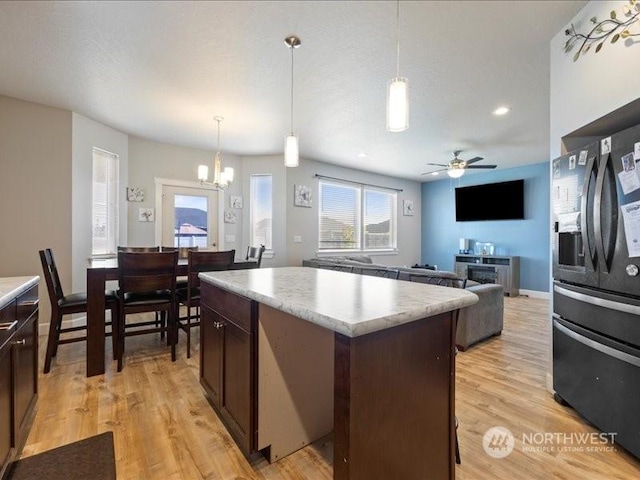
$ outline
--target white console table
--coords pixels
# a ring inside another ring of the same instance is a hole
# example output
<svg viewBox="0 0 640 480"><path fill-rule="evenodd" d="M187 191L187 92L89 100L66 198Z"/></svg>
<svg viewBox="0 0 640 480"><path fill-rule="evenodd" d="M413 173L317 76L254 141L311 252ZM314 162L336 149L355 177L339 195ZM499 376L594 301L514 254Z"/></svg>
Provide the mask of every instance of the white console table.
<svg viewBox="0 0 640 480"><path fill-rule="evenodd" d="M462 254L457 254L454 259L455 270L457 275L461 276L480 283L494 283L502 285L504 289L504 293L513 296L519 296L519 256L513 256L474 255Z"/></svg>

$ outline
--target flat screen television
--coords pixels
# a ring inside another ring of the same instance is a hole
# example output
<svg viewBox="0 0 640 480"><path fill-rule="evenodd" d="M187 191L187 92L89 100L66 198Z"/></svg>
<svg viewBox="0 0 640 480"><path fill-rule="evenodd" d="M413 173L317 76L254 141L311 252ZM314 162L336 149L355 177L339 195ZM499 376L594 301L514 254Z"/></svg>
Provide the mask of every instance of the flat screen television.
<svg viewBox="0 0 640 480"><path fill-rule="evenodd" d="M512 181L456 188L455 193L456 221L512 220L517 219L524 219L524 179Z"/></svg>

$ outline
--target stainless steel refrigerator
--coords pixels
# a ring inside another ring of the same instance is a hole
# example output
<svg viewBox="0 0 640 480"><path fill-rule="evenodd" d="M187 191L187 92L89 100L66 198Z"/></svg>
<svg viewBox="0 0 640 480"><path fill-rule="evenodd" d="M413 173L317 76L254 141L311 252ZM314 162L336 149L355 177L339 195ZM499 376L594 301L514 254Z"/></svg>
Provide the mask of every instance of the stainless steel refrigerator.
<svg viewBox="0 0 640 480"><path fill-rule="evenodd" d="M553 260L553 382L558 400L566 402L582 416L603 432L614 433L615 442L640 458L640 125L602 139L552 161Z"/></svg>

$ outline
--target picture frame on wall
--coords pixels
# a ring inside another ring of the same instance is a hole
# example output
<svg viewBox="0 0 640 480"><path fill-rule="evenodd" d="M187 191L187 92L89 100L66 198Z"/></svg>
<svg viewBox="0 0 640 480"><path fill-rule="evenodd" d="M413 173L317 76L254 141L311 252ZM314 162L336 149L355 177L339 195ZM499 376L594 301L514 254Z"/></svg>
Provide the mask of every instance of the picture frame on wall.
<svg viewBox="0 0 640 480"><path fill-rule="evenodd" d="M294 185L294 204L295 206L311 208L312 204L311 190L309 187L302 185Z"/></svg>
<svg viewBox="0 0 640 480"><path fill-rule="evenodd" d="M155 213L154 208L145 208L141 207L140 209L139 207L139 216L138 218L139 222L154 222L155 220Z"/></svg>
<svg viewBox="0 0 640 480"><path fill-rule="evenodd" d="M232 196L234 195L230 196L230 207L236 209L242 209L243 207L243 198L240 196Z"/></svg>
<svg viewBox="0 0 640 480"><path fill-rule="evenodd" d="M405 199L404 201L403 199L403 215L406 216L413 216L414 214L414 204L412 200Z"/></svg>
<svg viewBox="0 0 640 480"><path fill-rule="evenodd" d="M145 193L143 188L137 187L127 187L126 191L127 195L127 200L131 202L140 202L144 201L145 197Z"/></svg>

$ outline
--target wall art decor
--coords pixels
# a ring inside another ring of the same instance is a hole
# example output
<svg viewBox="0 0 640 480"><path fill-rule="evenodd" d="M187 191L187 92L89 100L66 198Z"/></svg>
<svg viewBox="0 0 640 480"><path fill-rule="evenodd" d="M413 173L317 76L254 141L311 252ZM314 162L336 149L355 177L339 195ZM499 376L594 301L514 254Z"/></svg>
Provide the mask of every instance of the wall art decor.
<svg viewBox="0 0 640 480"><path fill-rule="evenodd" d="M127 200L131 202L140 202L144 201L145 197L145 193L143 188L137 187L127 187Z"/></svg>
<svg viewBox="0 0 640 480"><path fill-rule="evenodd" d="M232 208L239 209L243 208L243 198L240 196L230 196L230 207Z"/></svg>
<svg viewBox="0 0 640 480"><path fill-rule="evenodd" d="M412 200L408 200L406 199L404 200L403 201L403 215L406 216L413 216L414 214L414 204Z"/></svg>
<svg viewBox="0 0 640 480"><path fill-rule="evenodd" d="M294 205L302 207L311 207L312 205L311 191L309 187L302 185L295 185L294 190Z"/></svg>
<svg viewBox="0 0 640 480"><path fill-rule="evenodd" d="M232 223L232 224L236 223L236 213L230 210L228 210L224 212L224 222L227 223Z"/></svg>
<svg viewBox="0 0 640 480"><path fill-rule="evenodd" d="M154 208L145 208L141 207L140 209L139 207L139 215L138 220L141 222L154 222L155 220L155 215Z"/></svg>

